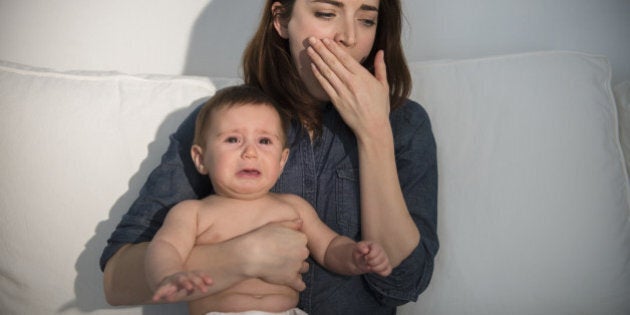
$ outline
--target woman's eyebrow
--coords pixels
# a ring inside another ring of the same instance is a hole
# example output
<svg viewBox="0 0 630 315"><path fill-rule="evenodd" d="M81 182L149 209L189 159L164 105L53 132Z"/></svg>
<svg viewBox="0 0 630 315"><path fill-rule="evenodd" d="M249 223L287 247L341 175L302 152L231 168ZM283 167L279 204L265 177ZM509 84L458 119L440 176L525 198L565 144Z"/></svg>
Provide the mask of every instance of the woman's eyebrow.
<svg viewBox="0 0 630 315"><path fill-rule="evenodd" d="M341 8L345 6L343 2L334 0L314 0L311 2L319 2L328 4ZM361 10L370 11L378 11L378 8L374 6L365 4L362 4L360 8Z"/></svg>
<svg viewBox="0 0 630 315"><path fill-rule="evenodd" d="M323 3L330 4L337 7L343 7L344 5L345 4L339 1L331 0L314 0L311 2L315 2L315 3L319 2Z"/></svg>
<svg viewBox="0 0 630 315"><path fill-rule="evenodd" d="M374 11L378 12L378 8L374 6L365 4L364 4L360 6L361 10L368 11Z"/></svg>

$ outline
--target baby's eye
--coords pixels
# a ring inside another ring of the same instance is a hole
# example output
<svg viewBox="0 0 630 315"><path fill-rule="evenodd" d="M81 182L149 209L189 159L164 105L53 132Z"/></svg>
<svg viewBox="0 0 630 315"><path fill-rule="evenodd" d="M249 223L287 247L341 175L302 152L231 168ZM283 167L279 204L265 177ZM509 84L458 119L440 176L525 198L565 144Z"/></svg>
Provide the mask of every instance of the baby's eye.
<svg viewBox="0 0 630 315"><path fill-rule="evenodd" d="M259 141L259 143L264 145L268 145L272 144L272 143L271 139L267 138L261 138Z"/></svg>
<svg viewBox="0 0 630 315"><path fill-rule="evenodd" d="M225 142L230 143L238 143L238 138L236 137L229 137L225 139Z"/></svg>

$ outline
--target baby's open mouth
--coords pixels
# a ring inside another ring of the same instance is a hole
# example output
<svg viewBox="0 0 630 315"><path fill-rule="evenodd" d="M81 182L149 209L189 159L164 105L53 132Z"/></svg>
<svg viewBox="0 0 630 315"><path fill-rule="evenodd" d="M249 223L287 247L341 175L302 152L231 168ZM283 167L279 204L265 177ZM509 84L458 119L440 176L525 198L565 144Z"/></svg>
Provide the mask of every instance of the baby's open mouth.
<svg viewBox="0 0 630 315"><path fill-rule="evenodd" d="M246 176L256 176L260 175L260 171L259 171L255 169L244 169L240 171L239 170L239 175Z"/></svg>

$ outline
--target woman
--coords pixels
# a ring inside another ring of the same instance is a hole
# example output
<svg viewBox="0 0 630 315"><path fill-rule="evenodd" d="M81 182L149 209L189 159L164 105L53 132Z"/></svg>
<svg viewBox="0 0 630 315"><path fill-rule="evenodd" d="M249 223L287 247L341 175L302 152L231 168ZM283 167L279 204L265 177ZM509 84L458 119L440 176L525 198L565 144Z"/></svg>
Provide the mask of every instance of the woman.
<svg viewBox="0 0 630 315"><path fill-rule="evenodd" d="M189 269L206 269L214 280L209 295L248 278L257 277L272 283L287 285L301 291L299 307L311 314L393 314L396 306L416 299L429 283L438 246L436 231L437 173L434 141L429 120L424 110L417 104L406 100L412 84L401 47L401 8L399 0L307 0L277 1L267 0L259 27L243 56L244 80L274 97L294 120L290 135L291 153L274 191L300 195L313 205L324 222L337 232L355 239L374 240L383 246L395 268L390 276L385 278L374 275L344 277L326 271L316 264L303 262L308 255L299 222L278 222L222 243L195 247L188 261ZM201 198L211 193L207 180L197 174L188 154L192 139L195 111L172 136L169 149L142 189L141 194L112 235L101 259L107 300L112 304L136 304L149 302L151 294L144 280L143 261L146 247L170 207L181 200Z"/></svg>

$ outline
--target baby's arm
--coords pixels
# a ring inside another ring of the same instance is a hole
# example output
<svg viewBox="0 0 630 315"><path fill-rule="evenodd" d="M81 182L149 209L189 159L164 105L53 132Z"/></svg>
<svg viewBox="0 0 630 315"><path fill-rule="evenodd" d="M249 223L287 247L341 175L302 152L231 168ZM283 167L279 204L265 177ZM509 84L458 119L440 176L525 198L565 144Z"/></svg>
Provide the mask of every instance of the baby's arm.
<svg viewBox="0 0 630 315"><path fill-rule="evenodd" d="M155 290L152 299L156 302L162 301L173 302L178 302L186 300L196 299L196 290L202 294L208 292L208 288L212 283L211 277L206 273L202 271L183 271L165 277L157 286Z"/></svg>
<svg viewBox="0 0 630 315"><path fill-rule="evenodd" d="M197 220L199 201L185 201L172 208L166 217L162 226L148 246L145 263L146 275L149 287L154 291L153 300L173 302L193 299L207 292L207 287L212 284L211 276L199 271L187 271L184 265L195 243L197 235Z"/></svg>
<svg viewBox="0 0 630 315"><path fill-rule="evenodd" d="M311 255L315 260L326 268L337 273L347 275L357 275L371 272L376 273L382 276L386 276L390 274L392 269L389 259L383 248L379 244L369 241L356 242L350 238L338 234L331 229L323 222L319 218L316 212L308 202L297 196L290 195L288 199L297 209L303 221L303 232L307 235L308 241L308 245Z"/></svg>

